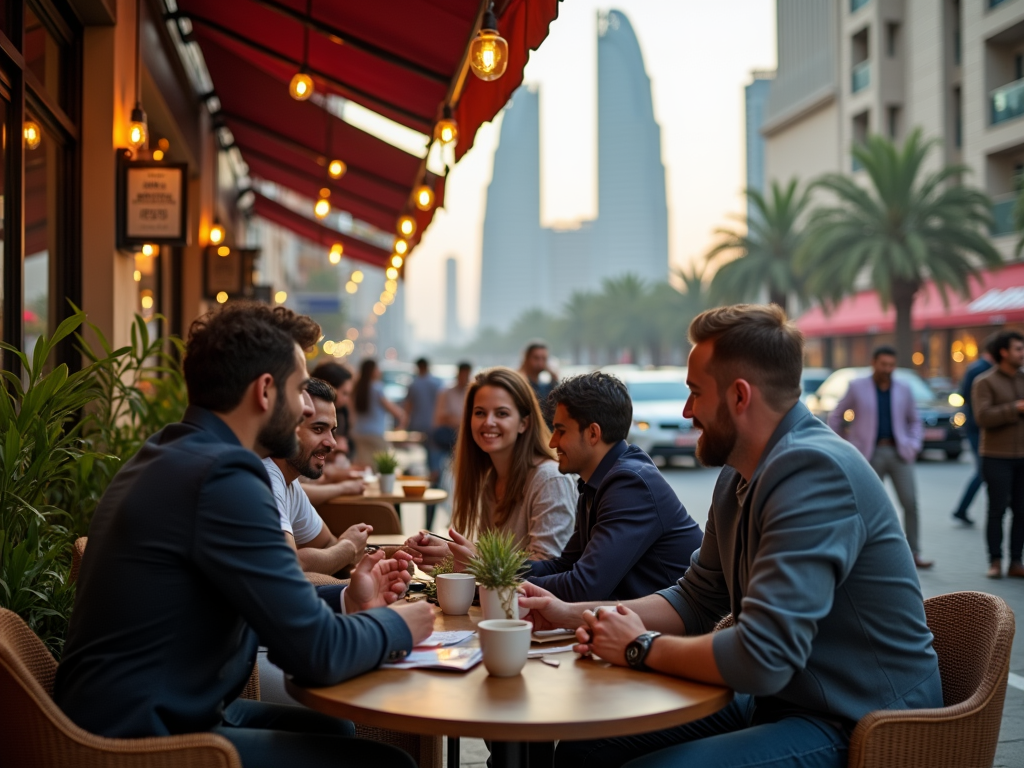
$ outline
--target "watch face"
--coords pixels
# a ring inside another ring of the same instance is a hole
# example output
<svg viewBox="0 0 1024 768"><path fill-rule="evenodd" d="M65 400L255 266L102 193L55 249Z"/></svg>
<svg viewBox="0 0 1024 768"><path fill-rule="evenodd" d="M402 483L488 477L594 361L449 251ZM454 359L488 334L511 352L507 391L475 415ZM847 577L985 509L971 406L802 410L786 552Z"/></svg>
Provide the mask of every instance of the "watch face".
<svg viewBox="0 0 1024 768"><path fill-rule="evenodd" d="M628 645L625 654L626 659L628 664L635 664L641 657L642 650L640 644L635 641Z"/></svg>

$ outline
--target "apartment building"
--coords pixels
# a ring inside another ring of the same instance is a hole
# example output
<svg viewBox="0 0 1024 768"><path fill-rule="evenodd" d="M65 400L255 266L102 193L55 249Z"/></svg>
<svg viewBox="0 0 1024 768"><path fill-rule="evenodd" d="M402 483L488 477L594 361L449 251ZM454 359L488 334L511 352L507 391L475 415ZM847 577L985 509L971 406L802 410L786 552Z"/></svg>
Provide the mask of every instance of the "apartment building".
<svg viewBox="0 0 1024 768"><path fill-rule="evenodd" d="M950 163L963 163L972 170L968 182L985 190L995 200L993 242L1010 262L1018 238L1012 227L1012 208L1024 176L1024 0L777 0L778 72L771 88L761 132L765 140L765 173L768 181L809 180L825 172L858 173L850 148L870 134L881 134L900 142L917 126L939 145L928 158L929 171ZM978 342L995 326L1024 321L1024 269L1016 266L987 277L960 311L922 311L918 360L923 373L956 377L977 353ZM828 365L861 364L873 345L891 338L892 316L858 295L826 320L813 308L803 320L814 362ZM931 289L922 292L921 304L932 300Z"/></svg>

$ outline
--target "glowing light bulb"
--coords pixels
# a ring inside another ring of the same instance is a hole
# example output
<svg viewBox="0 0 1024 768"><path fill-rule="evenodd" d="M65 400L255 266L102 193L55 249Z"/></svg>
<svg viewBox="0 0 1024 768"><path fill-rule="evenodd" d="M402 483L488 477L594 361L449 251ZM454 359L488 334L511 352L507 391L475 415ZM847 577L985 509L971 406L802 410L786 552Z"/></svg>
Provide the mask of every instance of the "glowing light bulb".
<svg viewBox="0 0 1024 768"><path fill-rule="evenodd" d="M388 279L395 280L398 276L398 270L394 267L388 267L385 273Z"/></svg>
<svg viewBox="0 0 1024 768"><path fill-rule="evenodd" d="M279 304L284 304L288 296L285 290L280 290L275 293L275 302Z"/></svg>
<svg viewBox="0 0 1024 768"><path fill-rule="evenodd" d="M385 290L391 293L396 293L398 285L397 280L393 279L388 279L385 284Z"/></svg>
<svg viewBox="0 0 1024 768"><path fill-rule="evenodd" d="M406 215L399 218L397 225L397 230L400 235L407 238L413 236L416 230L416 224L415 220L412 216Z"/></svg>
<svg viewBox="0 0 1024 768"><path fill-rule="evenodd" d="M329 254L329 260L331 264L336 264L340 263L344 251L342 243L333 244Z"/></svg>
<svg viewBox="0 0 1024 768"><path fill-rule="evenodd" d="M40 126L33 121L29 120L24 123L23 130L23 134L26 147L31 150L38 148L41 142L42 136Z"/></svg>
<svg viewBox="0 0 1024 768"><path fill-rule="evenodd" d="M289 84L289 93L293 99L300 101L304 101L310 98L314 91L314 85L311 77L303 72L299 72L294 75Z"/></svg>
<svg viewBox="0 0 1024 768"><path fill-rule="evenodd" d="M358 286L355 282L347 281L345 288L346 292L350 294L354 294L358 291Z"/></svg>
<svg viewBox="0 0 1024 768"><path fill-rule="evenodd" d="M321 198L314 204L314 215L319 219L323 219L329 214L331 207L329 202L326 198Z"/></svg>
<svg viewBox="0 0 1024 768"><path fill-rule="evenodd" d="M375 315L380 316L384 314L386 310L386 308L384 304L380 302L376 302L373 307L373 311Z"/></svg>
<svg viewBox="0 0 1024 768"><path fill-rule="evenodd" d="M482 80L491 81L499 79L505 72L508 61L508 45L506 40L500 36L495 28L482 28L470 46L470 63L473 73Z"/></svg>
<svg viewBox="0 0 1024 768"><path fill-rule="evenodd" d="M403 256L407 253L408 249L408 244L406 240L402 239L396 239L394 246L394 252L398 254Z"/></svg>
<svg viewBox="0 0 1024 768"><path fill-rule="evenodd" d="M153 161L162 161L164 158L164 152L159 149L153 151L152 156Z"/></svg>
<svg viewBox="0 0 1024 768"><path fill-rule="evenodd" d="M147 243L143 245L141 250L142 254L148 257L153 256L155 252L155 246Z"/></svg>
<svg viewBox="0 0 1024 768"><path fill-rule="evenodd" d="M142 274L140 270L136 269L135 271L134 269L133 277L135 282L141 282L142 276Z"/></svg>
<svg viewBox="0 0 1024 768"><path fill-rule="evenodd" d="M459 134L457 122L453 119L447 117L437 122L435 126L434 135L435 140L439 140L442 145L454 145L457 143Z"/></svg>
<svg viewBox="0 0 1024 768"><path fill-rule="evenodd" d="M209 233L209 242L214 245L218 245L223 242L225 234L224 228L219 224L214 224Z"/></svg>
<svg viewBox="0 0 1024 768"><path fill-rule="evenodd" d="M401 267L404 262L403 257L397 254L393 254L391 257L391 265L396 269Z"/></svg>
<svg viewBox="0 0 1024 768"><path fill-rule="evenodd" d="M152 308L154 304L154 298L149 295L143 295L140 301L142 308L147 310Z"/></svg>
<svg viewBox="0 0 1024 768"><path fill-rule="evenodd" d="M364 278L364 273L360 270L355 270L352 274L350 279L355 283L358 284L362 282Z"/></svg>
<svg viewBox="0 0 1024 768"><path fill-rule="evenodd" d="M148 139L148 123L146 113L142 108L140 103L136 103L135 108L131 111L128 133L128 144L136 151L146 146Z"/></svg>
<svg viewBox="0 0 1024 768"><path fill-rule="evenodd" d="M219 291L216 296L216 300L219 304L223 304L227 302L228 298L229 298L227 292L223 291Z"/></svg>
<svg viewBox="0 0 1024 768"><path fill-rule="evenodd" d="M329 355L333 354L336 346L335 342L331 340L323 342L323 351Z"/></svg>
<svg viewBox="0 0 1024 768"><path fill-rule="evenodd" d="M229 246L220 246L217 251L217 252L220 257L227 257L231 252Z"/></svg>
<svg viewBox="0 0 1024 768"><path fill-rule="evenodd" d="M338 179L342 177L347 172L347 164L338 159L333 159L328 166L328 172L331 178Z"/></svg>
<svg viewBox="0 0 1024 768"><path fill-rule="evenodd" d="M417 188L415 192L415 203L418 209L422 211L429 211L433 206L435 198L434 192L429 186L424 184Z"/></svg>

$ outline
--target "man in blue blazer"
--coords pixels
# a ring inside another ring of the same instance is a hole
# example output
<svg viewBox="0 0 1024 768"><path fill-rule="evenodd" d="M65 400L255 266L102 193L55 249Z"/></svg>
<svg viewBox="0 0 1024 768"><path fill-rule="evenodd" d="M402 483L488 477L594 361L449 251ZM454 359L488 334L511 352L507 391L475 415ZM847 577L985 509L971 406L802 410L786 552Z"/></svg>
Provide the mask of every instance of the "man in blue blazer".
<svg viewBox="0 0 1024 768"><path fill-rule="evenodd" d="M923 427L910 387L893 376L896 366L896 350L888 346L880 346L873 352L872 375L852 380L848 391L828 416L828 424L836 432L850 441L871 465L881 479L891 478L904 513L904 527L907 540L913 554L916 568L930 568L934 563L920 557L919 536L919 521L916 493L915 464L923 442ZM853 413L852 419L847 421L848 411Z"/></svg>
<svg viewBox="0 0 1024 768"><path fill-rule="evenodd" d="M234 742L245 766L320 765L415 765L402 751L352 738L353 725L308 710L237 699L251 673L259 643L269 646L269 659L304 683L327 686L376 668L384 660L401 658L431 632L433 613L426 603L395 603L408 579L404 561L384 560L380 554L364 557L340 599L345 616L333 612L303 576L294 551L287 545L261 456L288 457L297 450L296 426L312 409L304 390L308 378L303 350L316 343L321 329L310 319L282 308L239 303L196 321L191 328L184 365L190 405L182 421L158 432L116 475L93 516L64 655L55 677L54 700L75 723L94 734L112 737L141 737L214 731Z"/></svg>

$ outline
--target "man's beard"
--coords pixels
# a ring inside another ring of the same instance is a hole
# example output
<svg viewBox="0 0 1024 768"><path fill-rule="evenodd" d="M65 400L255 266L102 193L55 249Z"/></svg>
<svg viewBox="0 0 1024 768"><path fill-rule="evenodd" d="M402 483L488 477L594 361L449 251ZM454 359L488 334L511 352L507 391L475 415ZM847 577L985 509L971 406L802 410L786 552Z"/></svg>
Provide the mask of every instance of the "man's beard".
<svg viewBox="0 0 1024 768"><path fill-rule="evenodd" d="M301 445L299 445L296 453L287 459L288 463L303 476L310 479L315 480L319 479L323 473L323 468L318 469L313 467L311 462L316 448L306 452L301 452Z"/></svg>
<svg viewBox="0 0 1024 768"><path fill-rule="evenodd" d="M702 430L696 446L696 457L703 466L712 467L722 466L726 464L735 446L737 439L737 432L730 416L725 402L720 402L715 417L714 422L709 425L702 425L694 419L694 426Z"/></svg>
<svg viewBox="0 0 1024 768"><path fill-rule="evenodd" d="M296 431L301 415L297 417L286 409L285 404L286 397L278 396L270 420L261 428L257 436L257 443L269 452L270 458L289 459L298 453L299 447Z"/></svg>

